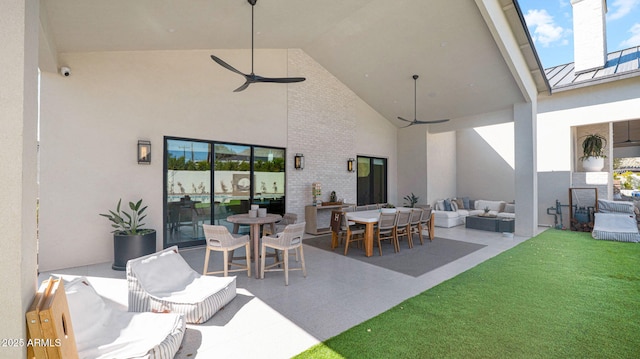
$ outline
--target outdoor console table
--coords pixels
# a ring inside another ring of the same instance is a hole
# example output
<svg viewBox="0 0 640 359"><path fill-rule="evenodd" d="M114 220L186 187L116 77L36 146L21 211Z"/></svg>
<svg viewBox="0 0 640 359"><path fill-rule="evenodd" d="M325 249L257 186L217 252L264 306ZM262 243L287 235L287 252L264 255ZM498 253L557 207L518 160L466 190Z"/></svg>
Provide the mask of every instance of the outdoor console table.
<svg viewBox="0 0 640 359"><path fill-rule="evenodd" d="M259 258L260 226L266 224L270 224L272 233L276 233L275 227L274 223L282 219L282 216L275 214L268 214L264 217L251 217L247 214L238 214L227 217L228 222L234 223L233 233L238 233L240 223L250 225L250 237L253 244L253 252L255 271L256 278L259 279L260 275Z"/></svg>
<svg viewBox="0 0 640 359"><path fill-rule="evenodd" d="M329 219L331 211L332 210L350 206L349 204L338 204L340 205L317 206L307 205L305 208L305 222L306 220L305 231L306 233L315 235L326 234L331 232L329 225ZM326 214L326 221L318 220L320 210L321 211ZM324 223L322 222L326 222L326 227L319 227L319 223Z"/></svg>
<svg viewBox="0 0 640 359"><path fill-rule="evenodd" d="M498 232L509 232L513 233L515 228L515 220L507 218L491 217L480 216L474 215L476 216L466 216L466 222L465 227L470 229L474 229L487 231Z"/></svg>

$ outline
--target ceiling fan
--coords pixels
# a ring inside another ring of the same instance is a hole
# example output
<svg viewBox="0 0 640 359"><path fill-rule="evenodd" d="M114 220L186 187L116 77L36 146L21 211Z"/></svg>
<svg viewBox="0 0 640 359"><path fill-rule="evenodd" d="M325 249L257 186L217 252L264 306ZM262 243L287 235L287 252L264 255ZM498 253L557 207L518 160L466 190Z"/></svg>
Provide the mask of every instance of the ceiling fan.
<svg viewBox="0 0 640 359"><path fill-rule="evenodd" d="M233 91L238 92L245 90L250 84L263 82L266 83L292 83L304 81L304 77L271 78L261 76L254 74L254 7L258 0L247 0L252 7L251 36L251 74L244 74L227 63L214 55L211 55L211 59L223 67L231 71L244 76L246 80L244 84Z"/></svg>
<svg viewBox="0 0 640 359"><path fill-rule="evenodd" d="M429 121L423 121L417 120L417 112L416 108L417 104L417 79L420 77L417 75L413 75L414 83L414 117L413 121L407 120L401 117L398 117L398 119L410 123L407 125L402 127L408 127L413 125L422 124L430 124L441 123L449 121L449 119L445 119Z"/></svg>
<svg viewBox="0 0 640 359"><path fill-rule="evenodd" d="M615 142L614 145L619 145L623 146L632 145L640 143L640 140L631 140L630 137L630 121L627 121L627 140L620 142Z"/></svg>

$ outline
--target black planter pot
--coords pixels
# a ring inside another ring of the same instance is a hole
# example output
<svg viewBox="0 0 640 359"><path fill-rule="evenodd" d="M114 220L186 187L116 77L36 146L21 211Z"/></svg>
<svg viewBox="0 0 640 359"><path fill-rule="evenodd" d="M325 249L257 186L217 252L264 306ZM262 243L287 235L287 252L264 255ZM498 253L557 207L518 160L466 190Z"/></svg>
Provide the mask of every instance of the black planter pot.
<svg viewBox="0 0 640 359"><path fill-rule="evenodd" d="M114 262L111 269L124 271L126 269L126 265L128 260L136 258L156 252L156 231L154 231L149 233L141 235L124 235L114 234Z"/></svg>

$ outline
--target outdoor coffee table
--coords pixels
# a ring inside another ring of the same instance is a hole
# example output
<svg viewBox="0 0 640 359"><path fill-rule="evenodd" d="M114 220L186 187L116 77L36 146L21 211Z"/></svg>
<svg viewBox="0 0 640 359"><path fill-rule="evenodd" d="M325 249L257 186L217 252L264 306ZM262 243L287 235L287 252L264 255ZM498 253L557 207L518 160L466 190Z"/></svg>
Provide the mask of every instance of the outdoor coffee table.
<svg viewBox="0 0 640 359"><path fill-rule="evenodd" d="M466 222L465 227L470 229L474 229L487 231L498 232L514 232L515 226L515 221L514 219L495 217L483 216L476 215L472 216L466 216Z"/></svg>
<svg viewBox="0 0 640 359"><path fill-rule="evenodd" d="M249 217L249 214L238 214L227 217L228 222L234 223L233 233L237 233L239 229L239 225L242 224L250 225L250 237L253 244L253 253L256 278L260 279L259 254L260 230L260 226L266 224L271 224L272 233L276 233L274 223L282 219L281 215L268 213L265 217Z"/></svg>

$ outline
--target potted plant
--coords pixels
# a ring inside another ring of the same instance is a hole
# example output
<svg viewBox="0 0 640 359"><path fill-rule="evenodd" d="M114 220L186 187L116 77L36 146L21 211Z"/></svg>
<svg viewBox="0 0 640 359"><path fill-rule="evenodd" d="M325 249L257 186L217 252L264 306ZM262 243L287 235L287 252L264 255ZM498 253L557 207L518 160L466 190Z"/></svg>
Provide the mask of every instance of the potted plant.
<svg viewBox="0 0 640 359"><path fill-rule="evenodd" d="M396 209L394 205L390 203L387 203L380 208L380 212L383 213L395 213L396 211Z"/></svg>
<svg viewBox="0 0 640 359"><path fill-rule="evenodd" d="M414 208L419 199L419 197L414 195L412 191L411 195L408 195L404 197L404 201L405 200L409 203L405 203L405 207L406 206L410 208Z"/></svg>
<svg viewBox="0 0 640 359"><path fill-rule="evenodd" d="M114 238L114 262L112 266L113 270L125 270L127 261L131 259L136 258L156 252L156 231L152 229L143 228L144 224L142 221L146 216L145 211L148 206L142 206L142 199L136 202L129 202L129 207L132 212L121 211L121 198L118 203L115 211L109 210L109 214L99 214L109 219L112 223Z"/></svg>
<svg viewBox="0 0 640 359"><path fill-rule="evenodd" d="M584 170L590 172L601 171L604 166L604 158L607 157L603 154L606 143L606 138L598 134L591 134L584 137L582 144L583 156L579 158L582 160Z"/></svg>

